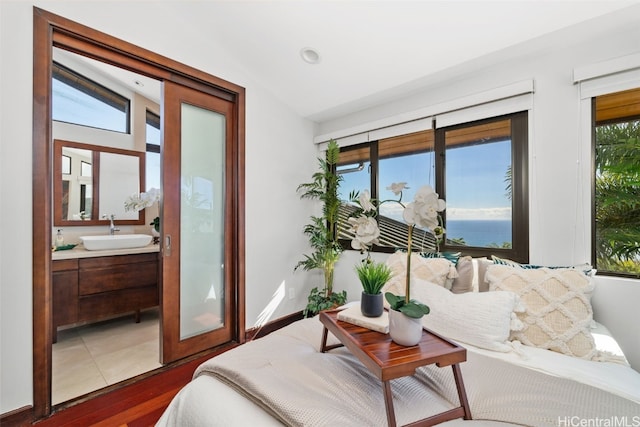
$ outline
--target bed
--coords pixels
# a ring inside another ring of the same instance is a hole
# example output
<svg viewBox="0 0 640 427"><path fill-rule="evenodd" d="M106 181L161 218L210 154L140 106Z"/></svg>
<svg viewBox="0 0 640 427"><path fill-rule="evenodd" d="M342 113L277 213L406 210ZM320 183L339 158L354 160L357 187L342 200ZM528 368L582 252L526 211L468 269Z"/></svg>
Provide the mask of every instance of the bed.
<svg viewBox="0 0 640 427"><path fill-rule="evenodd" d="M512 425L541 426L640 426L640 374L629 366L620 349L605 327L587 319L588 337L576 325L582 319L572 319L559 338L550 341L552 350L539 343L526 343L528 339L537 339L544 324L532 314L533 301L523 307L532 288L526 284L532 279L549 292L550 283L561 282L570 276L582 284L583 279L572 271L548 269L525 272L518 266L490 267L486 273L489 286L486 293L473 292L454 294L444 281L441 286L434 277L413 278L416 297L429 301L433 313L423 318L423 326L459 343L467 349L467 361L460 365L464 380L473 420L455 420L440 424L444 426L493 427ZM207 361L197 368L192 381L177 394L158 422L157 426L269 426L273 425L338 426L386 426L384 398L380 382L344 346L323 354L319 351L323 327L316 316L295 322L262 338L254 340ZM417 369L415 376L392 380L393 397L398 425L405 425L459 405L452 370L429 366ZM515 289L513 274L524 277L526 292ZM576 306L575 295L560 305ZM572 352L588 351L585 355L566 354ZM525 335L527 323L533 334ZM592 289L587 285L582 293L589 293ZM557 310L546 313L557 317ZM592 345L586 351L585 340Z"/></svg>

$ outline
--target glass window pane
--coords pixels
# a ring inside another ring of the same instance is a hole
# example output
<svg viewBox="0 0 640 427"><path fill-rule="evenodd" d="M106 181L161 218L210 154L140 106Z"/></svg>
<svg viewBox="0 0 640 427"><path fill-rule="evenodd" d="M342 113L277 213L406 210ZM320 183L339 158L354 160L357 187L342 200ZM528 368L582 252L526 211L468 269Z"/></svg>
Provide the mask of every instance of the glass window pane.
<svg viewBox="0 0 640 427"><path fill-rule="evenodd" d="M129 100L114 92L76 73L57 64L54 65L52 84L52 120L126 133L129 128Z"/></svg>
<svg viewBox="0 0 640 427"><path fill-rule="evenodd" d="M453 129L445 132L445 154L446 164L445 171L446 193L446 239L448 244L476 247L489 247L512 248L512 203L511 166L512 152L510 132L510 120L504 120L499 122Z"/></svg>
<svg viewBox="0 0 640 427"><path fill-rule="evenodd" d="M397 202L398 198L387 188L394 183L407 182L408 189L403 192L401 202L405 205L413 200L416 192L422 185L430 185L435 188L435 160L433 131L429 130L382 140L378 144L379 160L379 193L378 197L381 201L390 200L381 204L379 210L379 222L381 233L380 241L381 246L407 247L408 227L402 216L403 207ZM430 232L415 227L413 241L413 250L420 251L431 251L435 249L434 240Z"/></svg>
<svg viewBox="0 0 640 427"><path fill-rule="evenodd" d="M158 146L160 146L160 117L157 115L147 110L146 115L146 143Z"/></svg>
<svg viewBox="0 0 640 427"><path fill-rule="evenodd" d="M345 148L341 150L337 167L337 171L343 179L340 184L338 197L343 202L340 212L340 224L342 224L338 231L339 238L350 239L352 237L348 232L349 227L347 222L353 211L350 207L350 195L356 192L360 193L365 190L370 190L370 148L368 143L364 147L358 146Z"/></svg>
<svg viewBox="0 0 640 427"><path fill-rule="evenodd" d="M160 144L161 137L160 128L160 117L157 115L147 110L146 113L146 121L145 134L147 147L146 158L146 189L148 190L154 188L161 189L160 185L161 177L160 173L161 169Z"/></svg>
<svg viewBox="0 0 640 427"><path fill-rule="evenodd" d="M224 220L225 182L224 178L225 140L225 117L217 113L187 104L182 104L181 111L182 124L181 133L181 165L180 292L180 338L184 339L223 327L225 314L224 309Z"/></svg>
<svg viewBox="0 0 640 427"><path fill-rule="evenodd" d="M640 190L640 120L628 120L621 122L597 126L595 135L596 139L595 200L595 266L599 272L640 275ZM640 107L640 95L635 101Z"/></svg>

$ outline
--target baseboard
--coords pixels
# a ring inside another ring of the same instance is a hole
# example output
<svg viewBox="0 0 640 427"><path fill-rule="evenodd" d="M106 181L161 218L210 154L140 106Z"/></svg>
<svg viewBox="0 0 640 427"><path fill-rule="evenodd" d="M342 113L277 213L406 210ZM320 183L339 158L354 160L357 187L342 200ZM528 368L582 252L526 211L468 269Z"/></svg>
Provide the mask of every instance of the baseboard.
<svg viewBox="0 0 640 427"><path fill-rule="evenodd" d="M25 406L0 415L0 425L3 427L14 427L31 426L33 419L34 415L32 406Z"/></svg>
<svg viewBox="0 0 640 427"><path fill-rule="evenodd" d="M304 318L302 310L274 320L263 325L259 327L247 329L245 332L245 340L250 341L267 335L272 332Z"/></svg>

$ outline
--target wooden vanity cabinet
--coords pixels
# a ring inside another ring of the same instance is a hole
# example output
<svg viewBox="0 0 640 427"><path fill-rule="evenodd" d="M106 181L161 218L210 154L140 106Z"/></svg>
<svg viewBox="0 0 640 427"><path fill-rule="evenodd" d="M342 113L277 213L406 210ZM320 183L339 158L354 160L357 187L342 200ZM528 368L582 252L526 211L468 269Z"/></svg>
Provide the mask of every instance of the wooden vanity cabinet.
<svg viewBox="0 0 640 427"><path fill-rule="evenodd" d="M139 321L139 313L141 309L153 307L159 305L158 279L159 275L158 252L148 253L61 260L53 260L53 340L56 341L56 327L75 323L95 321L108 316L132 312L136 314L136 321Z"/></svg>
<svg viewBox="0 0 640 427"><path fill-rule="evenodd" d="M56 342L57 335L56 332L58 326L76 323L78 319L78 259L68 259L66 260L53 261L52 270L52 274L53 278L52 282L53 330L53 342Z"/></svg>

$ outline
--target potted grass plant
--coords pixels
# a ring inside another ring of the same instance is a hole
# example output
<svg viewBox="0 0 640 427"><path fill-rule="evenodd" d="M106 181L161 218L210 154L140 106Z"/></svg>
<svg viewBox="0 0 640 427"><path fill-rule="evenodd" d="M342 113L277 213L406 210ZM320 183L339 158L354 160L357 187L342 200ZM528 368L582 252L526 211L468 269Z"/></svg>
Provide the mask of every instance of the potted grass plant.
<svg viewBox="0 0 640 427"><path fill-rule="evenodd" d="M364 316L369 317L378 317L382 315L384 306L383 299L383 295L381 291L384 285L389 281L392 276L392 270L384 263L372 261L369 257L355 267L356 271L363 288L361 298L361 311Z"/></svg>

